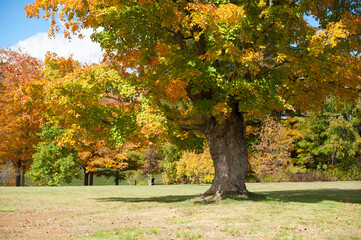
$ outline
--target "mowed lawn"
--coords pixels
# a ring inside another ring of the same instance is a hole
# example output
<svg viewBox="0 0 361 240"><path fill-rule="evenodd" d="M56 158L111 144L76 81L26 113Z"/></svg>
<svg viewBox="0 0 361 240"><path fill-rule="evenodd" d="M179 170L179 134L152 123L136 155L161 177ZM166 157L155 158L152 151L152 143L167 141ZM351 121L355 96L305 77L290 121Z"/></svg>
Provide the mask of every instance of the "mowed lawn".
<svg viewBox="0 0 361 240"><path fill-rule="evenodd" d="M77 187L0 187L0 239L361 239L361 182L314 182L312 183L251 183L247 185L252 194L248 197L237 199L227 199L220 202L206 203L192 200L207 189L209 185L107 186Z"/></svg>

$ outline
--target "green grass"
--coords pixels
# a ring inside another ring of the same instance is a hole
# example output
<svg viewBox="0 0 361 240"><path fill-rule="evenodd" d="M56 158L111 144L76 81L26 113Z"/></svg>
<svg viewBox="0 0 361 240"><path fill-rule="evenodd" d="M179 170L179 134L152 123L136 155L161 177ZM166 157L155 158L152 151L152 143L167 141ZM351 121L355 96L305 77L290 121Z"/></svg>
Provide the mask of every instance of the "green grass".
<svg viewBox="0 0 361 240"><path fill-rule="evenodd" d="M22 188L8 187L0 187L0 239L165 239L328 239L361 239L361 182L315 182L313 183L251 183L246 185L252 193L247 197L229 199L219 202L193 202L194 198L208 189L209 185L103 186L26 187Z"/></svg>
<svg viewBox="0 0 361 240"><path fill-rule="evenodd" d="M189 232L180 232L182 233L177 232L176 235L177 238L186 239L199 239L203 237L203 235L201 234L196 234Z"/></svg>
<svg viewBox="0 0 361 240"><path fill-rule="evenodd" d="M93 181L94 186L100 186L115 185L114 178L114 177L96 176L94 176ZM136 180L138 186L139 185L147 185L148 177L140 177L130 180L123 180L119 182L119 185L133 185L135 184L134 180ZM61 184L61 186L83 186L84 181L84 177L82 173L80 177L81 178L74 178L70 184L64 183ZM38 184L33 182L30 178L26 177L25 180L25 186L38 186ZM160 185L161 183L162 185L162 175L156 175L155 178L156 184Z"/></svg>
<svg viewBox="0 0 361 240"><path fill-rule="evenodd" d="M20 209L9 206L1 206L0 208L0 212L14 212L19 210Z"/></svg>
<svg viewBox="0 0 361 240"><path fill-rule="evenodd" d="M101 239L110 240L114 239L121 240L130 240L138 238L142 238L146 236L153 236L157 234L157 230L153 229L149 229L131 228L123 228L119 229L115 229L110 231L98 231L90 235L91 236L77 238L75 238L79 240L84 239Z"/></svg>

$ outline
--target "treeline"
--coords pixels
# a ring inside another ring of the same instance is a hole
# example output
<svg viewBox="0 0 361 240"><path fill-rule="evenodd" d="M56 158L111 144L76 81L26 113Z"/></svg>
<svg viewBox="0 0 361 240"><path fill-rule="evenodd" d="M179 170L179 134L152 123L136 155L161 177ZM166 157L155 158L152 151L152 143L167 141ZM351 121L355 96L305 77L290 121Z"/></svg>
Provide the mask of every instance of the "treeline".
<svg viewBox="0 0 361 240"><path fill-rule="evenodd" d="M213 162L204 137L194 132L183 132L153 104L142 97L142 86L128 82L133 80L128 72L120 72L105 62L99 65L82 65L71 58L65 59L49 53L46 57L44 63L21 52L8 50L0 50L0 141L0 159L2 184L24 186L24 175L29 176L36 182L43 185L57 186L63 182L69 183L75 178L84 173L84 185L92 185L94 175L101 175L113 178L116 185L122 180L138 174L148 176L150 185L155 174L162 174L164 184L187 183L212 183L214 176ZM344 104L335 97L329 96L319 111L303 112L292 111L271 113L265 116L247 116L247 135L250 160L249 169L249 181L361 180L360 140L361 126L361 100L350 104ZM180 108L179 103L174 102L162 105L167 109ZM176 119L186 123L192 119Z"/></svg>
<svg viewBox="0 0 361 240"><path fill-rule="evenodd" d="M260 128L249 135L254 139L250 149L251 161L250 159L251 172L258 180L265 181L320 181L343 180L361 180L361 140L360 136L361 130L361 103L360 98L356 103L346 104L339 101L338 98L329 96L325 101L320 111L283 115L283 120L279 120L269 117L264 120Z"/></svg>

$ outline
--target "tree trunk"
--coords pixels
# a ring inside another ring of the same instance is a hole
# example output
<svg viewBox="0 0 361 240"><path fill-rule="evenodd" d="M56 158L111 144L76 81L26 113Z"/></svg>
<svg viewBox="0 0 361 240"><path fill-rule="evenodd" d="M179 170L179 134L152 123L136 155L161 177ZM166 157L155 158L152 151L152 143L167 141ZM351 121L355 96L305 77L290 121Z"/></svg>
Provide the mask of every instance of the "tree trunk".
<svg viewBox="0 0 361 240"><path fill-rule="evenodd" d="M153 178L151 174L150 177L148 181L148 185L150 185L150 186L154 184L152 184L152 180Z"/></svg>
<svg viewBox="0 0 361 240"><path fill-rule="evenodd" d="M168 185L168 181L169 169L168 164L169 166L168 160L165 160L165 167L166 165L165 169L165 173L164 177L165 175L165 180L164 181L166 185Z"/></svg>
<svg viewBox="0 0 361 240"><path fill-rule="evenodd" d="M21 179L21 186L25 186L25 176L23 171L20 171Z"/></svg>
<svg viewBox="0 0 361 240"><path fill-rule="evenodd" d="M336 165L337 163L337 157L336 156L337 152L337 148L335 147L334 146L333 152L331 157L332 161L332 165Z"/></svg>
<svg viewBox="0 0 361 240"><path fill-rule="evenodd" d="M215 177L212 186L203 194L204 196L211 195L221 196L228 195L237 195L247 193L245 182L248 169L248 155L246 141L246 129L243 114L238 112L237 108L233 108L237 110L232 111L231 116L227 119L220 122L214 118L210 118L205 122L204 131L209 143L210 152L215 168Z"/></svg>
<svg viewBox="0 0 361 240"><path fill-rule="evenodd" d="M88 186L89 184L88 183L89 173L86 172L86 169L84 169L84 186Z"/></svg>
<svg viewBox="0 0 361 240"><path fill-rule="evenodd" d="M16 178L16 186L21 186L21 173L19 173L21 172L17 173Z"/></svg>
<svg viewBox="0 0 361 240"><path fill-rule="evenodd" d="M90 172L89 177L89 185L92 186L93 186L93 182L94 174L93 172Z"/></svg>
<svg viewBox="0 0 361 240"><path fill-rule="evenodd" d="M115 174L115 185L119 185L119 171L116 171Z"/></svg>

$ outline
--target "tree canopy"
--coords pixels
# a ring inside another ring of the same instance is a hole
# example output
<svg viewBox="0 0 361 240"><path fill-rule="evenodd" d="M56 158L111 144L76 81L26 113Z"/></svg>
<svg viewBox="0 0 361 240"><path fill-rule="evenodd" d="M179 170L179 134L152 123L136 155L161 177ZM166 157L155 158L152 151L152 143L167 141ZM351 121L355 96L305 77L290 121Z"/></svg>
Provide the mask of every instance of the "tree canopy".
<svg viewBox="0 0 361 240"><path fill-rule="evenodd" d="M250 112L256 109L271 109L297 106L308 107L321 102L328 93L341 94L349 96L359 83L360 24L360 4L356 1L263 1L171 1L111 1L107 0L93 1L37 1L26 9L29 16L38 16L40 8L46 10L48 17L57 12L66 23L67 30L72 32L89 27L99 31L92 36L107 52L109 59L116 59L117 70L136 81L138 89L146 88L148 93L156 100L164 99L173 102L192 100L192 108L185 112L179 111L179 115L198 115L210 114L218 116L225 115L231 110L227 103L233 98L239 105L239 109L244 112ZM320 28L312 27L307 20L307 16L311 16L320 22ZM52 29L56 26L53 18Z"/></svg>

